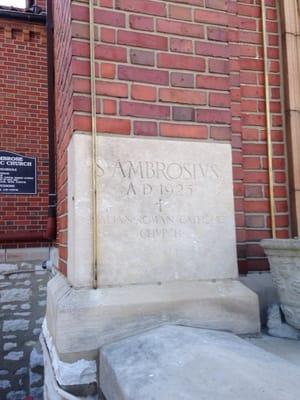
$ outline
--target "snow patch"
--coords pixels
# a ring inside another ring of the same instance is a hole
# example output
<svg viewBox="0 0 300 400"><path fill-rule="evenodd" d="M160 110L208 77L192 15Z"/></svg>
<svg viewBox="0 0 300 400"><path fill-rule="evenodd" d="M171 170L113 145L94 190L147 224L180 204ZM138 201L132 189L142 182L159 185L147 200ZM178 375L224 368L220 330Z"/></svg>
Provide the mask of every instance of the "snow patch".
<svg viewBox="0 0 300 400"><path fill-rule="evenodd" d="M29 329L29 321L24 319L18 319L14 320L8 320L4 321L3 326L3 332L4 332L25 331Z"/></svg>
<svg viewBox="0 0 300 400"><path fill-rule="evenodd" d="M5 343L3 347L4 352L5 351L8 351L12 349L17 347L17 344L16 343L8 342L9 343Z"/></svg>
<svg viewBox="0 0 300 400"><path fill-rule="evenodd" d="M77 361L73 363L68 363L62 362L59 358L54 344L51 336L48 330L46 320L44 320L42 328L44 337L49 351L53 369L57 380L60 385L64 386L75 385L88 384L97 381L97 368L96 361L86 360L82 359Z"/></svg>

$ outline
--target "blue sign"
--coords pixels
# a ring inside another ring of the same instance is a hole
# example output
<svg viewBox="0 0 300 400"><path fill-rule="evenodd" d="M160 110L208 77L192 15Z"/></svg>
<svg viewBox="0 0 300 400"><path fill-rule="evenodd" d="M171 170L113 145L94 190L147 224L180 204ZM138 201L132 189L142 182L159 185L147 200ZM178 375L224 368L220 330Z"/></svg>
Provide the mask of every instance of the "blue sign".
<svg viewBox="0 0 300 400"><path fill-rule="evenodd" d="M17 194L37 194L37 183L36 158L27 157L19 154L5 151L0 151L0 194L11 194L9 195Z"/></svg>

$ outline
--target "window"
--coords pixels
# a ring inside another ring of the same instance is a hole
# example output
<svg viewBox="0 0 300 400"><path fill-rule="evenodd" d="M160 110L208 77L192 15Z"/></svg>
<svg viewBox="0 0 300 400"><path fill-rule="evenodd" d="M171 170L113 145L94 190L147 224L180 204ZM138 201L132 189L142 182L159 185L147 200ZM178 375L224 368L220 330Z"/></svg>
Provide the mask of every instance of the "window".
<svg viewBox="0 0 300 400"><path fill-rule="evenodd" d="M10 6L18 8L22 8L25 9L27 5L27 1L25 0L0 0L0 6L5 6L10 7Z"/></svg>

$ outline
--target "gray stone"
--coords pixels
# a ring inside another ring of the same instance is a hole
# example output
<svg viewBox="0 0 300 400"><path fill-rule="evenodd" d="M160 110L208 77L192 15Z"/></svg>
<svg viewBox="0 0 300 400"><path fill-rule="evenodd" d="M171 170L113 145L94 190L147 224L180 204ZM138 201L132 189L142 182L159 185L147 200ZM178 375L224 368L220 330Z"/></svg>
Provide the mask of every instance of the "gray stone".
<svg viewBox="0 0 300 400"><path fill-rule="evenodd" d="M6 380L0 380L0 389L7 389L11 387L10 381Z"/></svg>
<svg viewBox="0 0 300 400"><path fill-rule="evenodd" d="M255 399L264 400L299 400L300 384L299 378L300 368L229 333L197 329L178 326L164 326L159 328L103 347L100 353L100 385L105 397L110 400L205 400L251 400Z"/></svg>
<svg viewBox="0 0 300 400"><path fill-rule="evenodd" d="M6 400L24 400L24 398L26 395L25 391L21 390L23 391L12 391L7 394Z"/></svg>
<svg viewBox="0 0 300 400"><path fill-rule="evenodd" d="M12 310L10 311L16 310L18 306L17 305L7 304L8 305L3 305L2 308L4 310Z"/></svg>
<svg viewBox="0 0 300 400"><path fill-rule="evenodd" d="M0 282L0 288L4 288L13 285L9 282Z"/></svg>
<svg viewBox="0 0 300 400"><path fill-rule="evenodd" d="M293 327L287 324L283 321L279 304L274 304L269 307L268 314L267 326L269 335L276 337L283 338L292 339L296 340L300 339L300 331Z"/></svg>
<svg viewBox="0 0 300 400"><path fill-rule="evenodd" d="M24 375L28 373L28 368L24 367L20 368L15 372L16 377L17 376Z"/></svg>
<svg viewBox="0 0 300 400"><path fill-rule="evenodd" d="M30 368L33 369L40 366L43 366L44 362L43 358L43 354L40 352L38 352L36 348L33 348L33 349L30 355Z"/></svg>
<svg viewBox="0 0 300 400"><path fill-rule="evenodd" d="M16 282L17 287L18 286L22 286L22 285L26 286L30 286L31 284L30 280L28 280L24 281Z"/></svg>
<svg viewBox="0 0 300 400"><path fill-rule="evenodd" d="M10 343L5 343L3 347L3 350L6 351L12 350L12 349L17 347L17 344L16 343L8 342Z"/></svg>
<svg viewBox="0 0 300 400"><path fill-rule="evenodd" d="M24 262L24 260L39 261L41 261L49 258L49 248L42 248L38 247L40 248L23 248L17 249L15 248L6 250L6 260L9 262L21 262L21 265L29 268L32 267L32 263Z"/></svg>
<svg viewBox="0 0 300 400"><path fill-rule="evenodd" d="M34 372L30 371L30 385L33 385L41 381L42 379L42 375Z"/></svg>
<svg viewBox="0 0 300 400"><path fill-rule="evenodd" d="M16 361L22 359L24 355L24 352L22 351L18 352L11 352L7 354L4 358L6 360Z"/></svg>
<svg viewBox="0 0 300 400"><path fill-rule="evenodd" d="M25 331L29 329L29 321L24 319L16 319L14 320L8 320L4 321L3 326L3 332Z"/></svg>
<svg viewBox="0 0 300 400"><path fill-rule="evenodd" d="M18 280L22 279L23 280L29 278L30 278L31 274L29 273L15 273L17 274L13 274L9 276L9 279L14 280Z"/></svg>
<svg viewBox="0 0 300 400"><path fill-rule="evenodd" d="M11 289L6 289L1 291L0 296L0 302L3 303L13 302L22 301L28 301L32 293L31 289L26 288L20 288L16 289L15 288Z"/></svg>
<svg viewBox="0 0 300 400"><path fill-rule="evenodd" d="M33 398L35 400L42 400L44 399L43 394L43 387L34 387L30 389L30 394Z"/></svg>
<svg viewBox="0 0 300 400"><path fill-rule="evenodd" d="M31 307L29 303L25 304L23 304L21 305L21 309L26 310L32 309L31 308Z"/></svg>
<svg viewBox="0 0 300 400"><path fill-rule="evenodd" d="M0 376L4 376L10 373L8 372L10 371L5 370L0 370Z"/></svg>
<svg viewBox="0 0 300 400"><path fill-rule="evenodd" d="M10 272L18 270L18 266L15 264L0 264L0 274L7 273L5 272Z"/></svg>
<svg viewBox="0 0 300 400"><path fill-rule="evenodd" d="M16 312L12 314L15 316L20 316L25 317L30 316L31 313L29 312Z"/></svg>
<svg viewBox="0 0 300 400"><path fill-rule="evenodd" d="M36 324L41 325L43 323L44 319L44 317L42 317L38 319L35 321Z"/></svg>

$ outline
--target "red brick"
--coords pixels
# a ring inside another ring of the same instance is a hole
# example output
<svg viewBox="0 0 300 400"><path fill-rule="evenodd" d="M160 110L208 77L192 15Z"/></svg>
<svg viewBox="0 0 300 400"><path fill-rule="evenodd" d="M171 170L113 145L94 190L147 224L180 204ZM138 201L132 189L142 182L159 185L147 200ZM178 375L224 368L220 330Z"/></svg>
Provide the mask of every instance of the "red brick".
<svg viewBox="0 0 300 400"><path fill-rule="evenodd" d="M228 0L206 0L206 7L209 8L215 9L223 11L227 11L228 9Z"/></svg>
<svg viewBox="0 0 300 400"><path fill-rule="evenodd" d="M191 21L192 19L192 9L189 7L184 7L170 4L169 7L169 17L172 18L182 20Z"/></svg>
<svg viewBox="0 0 300 400"><path fill-rule="evenodd" d="M231 118L230 113L229 111L220 110L202 109L198 109L196 115L196 119L198 122L216 124L220 123L221 124L226 124L230 123Z"/></svg>
<svg viewBox="0 0 300 400"><path fill-rule="evenodd" d="M229 88L229 81L228 77L215 77L201 74L197 76L196 81L196 86L199 88L207 89L220 90L228 90Z"/></svg>
<svg viewBox="0 0 300 400"><path fill-rule="evenodd" d="M130 59L132 64L135 64L149 66L154 66L155 62L155 53L150 51L140 50L134 49L130 49Z"/></svg>
<svg viewBox="0 0 300 400"><path fill-rule="evenodd" d="M130 134L131 128L131 121L126 119L106 118L99 117L101 118L97 118L97 131L103 133L127 134Z"/></svg>
<svg viewBox="0 0 300 400"><path fill-rule="evenodd" d="M210 59L209 62L209 72L213 73L224 74L228 74L229 72L229 64L227 60Z"/></svg>
<svg viewBox="0 0 300 400"><path fill-rule="evenodd" d="M209 105L213 107L223 107L227 108L231 106L230 105L231 99L229 94L213 92L209 94Z"/></svg>
<svg viewBox="0 0 300 400"><path fill-rule="evenodd" d="M159 90L159 100L163 102L167 102L187 104L201 105L206 104L206 97L205 93L197 91L177 89L168 89L162 88L160 89Z"/></svg>
<svg viewBox="0 0 300 400"><path fill-rule="evenodd" d="M207 137L207 128L206 126L194 125L185 125L165 123L161 123L160 126L160 134L161 136L172 137L193 138L198 139L206 139Z"/></svg>
<svg viewBox="0 0 300 400"><path fill-rule="evenodd" d="M97 81L96 84L96 88L97 94L105 96L120 97L128 97L128 88L127 84L126 84L115 82Z"/></svg>
<svg viewBox="0 0 300 400"><path fill-rule="evenodd" d="M171 75L171 85L176 87L180 87L193 88L194 86L194 75L190 73L172 72Z"/></svg>
<svg viewBox="0 0 300 400"><path fill-rule="evenodd" d="M115 64L103 63L101 65L101 77L109 79L113 79L115 78L116 70L116 66Z"/></svg>
<svg viewBox="0 0 300 400"><path fill-rule="evenodd" d="M129 18L129 23L131 28L134 29L149 31L153 31L154 29L154 19L153 17L149 17L137 15L130 15Z"/></svg>
<svg viewBox="0 0 300 400"><path fill-rule="evenodd" d="M187 121L191 122L195 121L195 109L191 107L172 107L172 119L175 121Z"/></svg>
<svg viewBox="0 0 300 400"><path fill-rule="evenodd" d="M114 46L99 44L98 43L95 47L95 55L96 59L103 60L107 60L117 62L126 62L127 60L127 52L125 48Z"/></svg>
<svg viewBox="0 0 300 400"><path fill-rule="evenodd" d="M134 32L119 30L118 33L117 40L118 44L130 46L140 47L149 48L147 49L168 50L168 40L166 37L143 33Z"/></svg>
<svg viewBox="0 0 300 400"><path fill-rule="evenodd" d="M117 105L115 100L105 99L103 101L103 112L104 114L115 115L115 113L116 115Z"/></svg>
<svg viewBox="0 0 300 400"><path fill-rule="evenodd" d="M171 38L171 51L176 52L189 53L193 53L193 42L190 40L185 39Z"/></svg>
<svg viewBox="0 0 300 400"><path fill-rule="evenodd" d="M116 31L113 29L105 28L101 28L101 38L102 42L109 43L116 43Z"/></svg>
<svg viewBox="0 0 300 400"><path fill-rule="evenodd" d="M120 115L125 116L130 116L143 118L164 119L170 119L170 107L166 106L157 105L140 103L136 102L120 101Z"/></svg>
<svg viewBox="0 0 300 400"><path fill-rule="evenodd" d="M132 99L136 100L151 101L156 101L156 88L149 86L133 84L131 88L131 95Z"/></svg>
<svg viewBox="0 0 300 400"><path fill-rule="evenodd" d="M210 137L216 140L230 140L231 138L231 132L230 128L226 127L224 127L212 126L210 129Z"/></svg>
<svg viewBox="0 0 300 400"><path fill-rule="evenodd" d="M119 65L118 70L118 78L121 80L127 80L131 81L142 82L152 84L164 85L168 85L169 81L169 73L166 71L162 71L150 69L127 66L123 65Z"/></svg>
<svg viewBox="0 0 300 400"><path fill-rule="evenodd" d="M134 124L134 133L135 135L152 136L157 136L158 134L157 124L156 122L144 121L135 121Z"/></svg>
<svg viewBox="0 0 300 400"><path fill-rule="evenodd" d="M228 58L229 56L229 49L227 44L223 44L208 42L197 41L195 45L196 54L202 55L205 56L211 56L215 57Z"/></svg>
<svg viewBox="0 0 300 400"><path fill-rule="evenodd" d="M162 2L158 1L144 0L116 0L116 8L128 11L132 11L138 13L155 15L160 16L166 16L166 5Z"/></svg>
<svg viewBox="0 0 300 400"><path fill-rule="evenodd" d="M125 27L125 14L123 13L101 9L99 9L95 8L94 13L94 17L96 25L97 24L105 25L109 25L113 27Z"/></svg>
<svg viewBox="0 0 300 400"><path fill-rule="evenodd" d="M214 28L208 27L207 30L207 36L209 40L212 40L224 42L228 41L228 31L223 28Z"/></svg>
<svg viewBox="0 0 300 400"><path fill-rule="evenodd" d="M195 21L201 23L217 25L222 25L227 26L228 24L228 14L224 13L203 10L198 9L200 10L195 10Z"/></svg>
<svg viewBox="0 0 300 400"><path fill-rule="evenodd" d="M179 55L163 53L159 53L158 56L158 67L165 68L169 68L186 70L201 71L205 71L205 62L203 58L183 55Z"/></svg>
<svg viewBox="0 0 300 400"><path fill-rule="evenodd" d="M170 21L163 19L158 19L157 22L157 31L159 32L166 33L183 36L187 36L199 38L204 38L204 29L202 25L175 21Z"/></svg>

